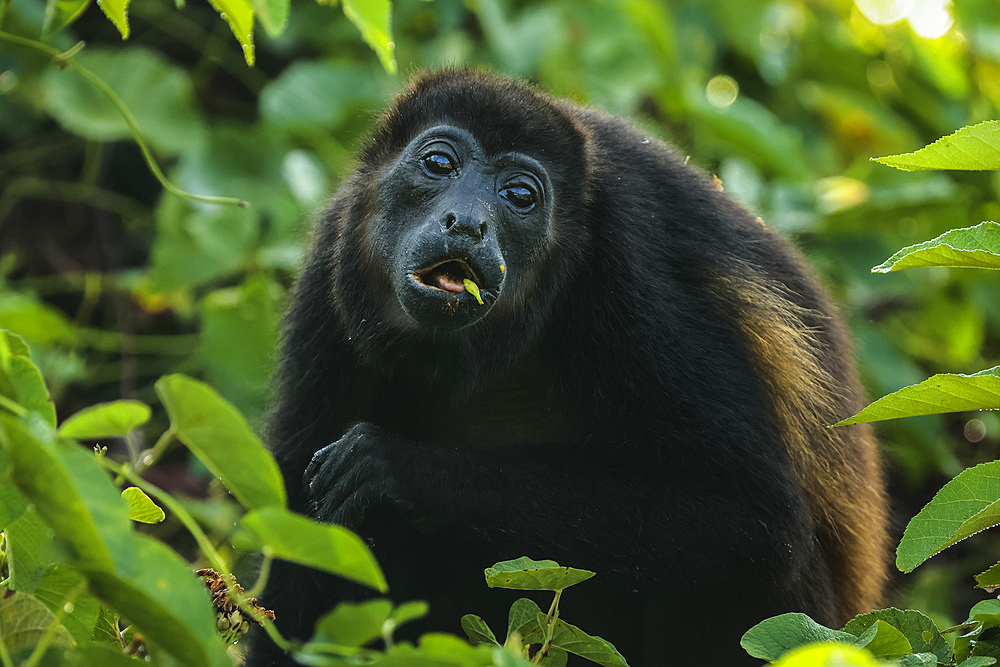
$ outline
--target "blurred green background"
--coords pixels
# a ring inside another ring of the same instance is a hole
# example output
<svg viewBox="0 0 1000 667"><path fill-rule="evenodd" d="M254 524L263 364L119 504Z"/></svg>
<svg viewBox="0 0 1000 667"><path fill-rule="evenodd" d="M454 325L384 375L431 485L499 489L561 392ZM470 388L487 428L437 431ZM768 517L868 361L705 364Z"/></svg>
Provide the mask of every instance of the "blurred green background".
<svg viewBox="0 0 1000 667"><path fill-rule="evenodd" d="M256 32L256 66L249 68L229 29L209 4L194 0L180 9L167 0L135 0L130 9L131 36L126 42L96 6L47 41L62 50L87 40L76 61L98 74L124 99L172 181L191 192L246 198L250 209L190 203L164 191L151 175L118 112L94 86L35 51L0 41L0 326L24 336L47 377L62 417L98 401L130 396L154 402L152 381L177 370L207 379L256 422L266 406L281 314L307 239L309 222L352 165L352 155L388 98L417 70L450 66L484 67L531 80L549 92L625 116L689 154L693 163L720 177L727 191L797 243L817 266L856 335L859 363L872 398L940 372L974 372L1000 363L1000 276L997 272L938 269L874 275L869 270L899 248L981 220L1000 220L1000 177L990 173L901 172L875 164L869 157L911 151L966 124L1000 117L1000 3L991 0L797 0L722 2L634 0L400 0L393 5L391 21L399 74L389 75L338 7L293 0L288 26L279 38ZM1000 417L994 412L892 421L878 426L890 472L897 532L941 484L965 466L998 457ZM1000 540L987 537L943 555L897 583L891 603L918 606L948 625L983 594L971 591L971 575L998 560ZM1 30L38 39L46 10L44 0L15 0L8 5ZM208 477L179 459L158 466L159 484L203 496Z"/></svg>

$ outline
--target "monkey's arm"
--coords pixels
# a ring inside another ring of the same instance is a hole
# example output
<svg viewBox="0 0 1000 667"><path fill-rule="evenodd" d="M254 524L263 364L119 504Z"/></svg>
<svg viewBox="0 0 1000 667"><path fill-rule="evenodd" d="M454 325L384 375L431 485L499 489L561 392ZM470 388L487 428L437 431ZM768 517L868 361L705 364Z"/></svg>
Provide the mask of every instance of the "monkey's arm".
<svg viewBox="0 0 1000 667"><path fill-rule="evenodd" d="M530 498L530 505L547 504L552 511L557 497L577 499L588 491L600 495L603 491L595 489L591 466L577 466L569 452L580 449L580 445L524 445L491 449L476 448L409 440L369 422L357 422L340 439L316 452L302 477L310 502L311 513L317 519L356 528L362 524L366 510L383 505L394 505L415 519L448 522L499 510L505 503L509 512L520 513L531 509L516 507L519 498ZM615 486L605 485L605 493L619 493ZM608 476L614 472L605 466L602 471Z"/></svg>

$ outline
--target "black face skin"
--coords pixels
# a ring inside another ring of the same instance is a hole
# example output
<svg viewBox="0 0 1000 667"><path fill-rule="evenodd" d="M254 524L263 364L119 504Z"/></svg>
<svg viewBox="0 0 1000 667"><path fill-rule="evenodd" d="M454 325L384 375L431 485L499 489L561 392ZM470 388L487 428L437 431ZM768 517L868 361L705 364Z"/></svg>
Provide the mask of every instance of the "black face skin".
<svg viewBox="0 0 1000 667"><path fill-rule="evenodd" d="M462 70L418 76L384 114L318 226L289 309L267 438L283 472L291 509L357 530L371 545L388 578L392 600L429 600L432 615L396 635L406 640L430 629L460 634L460 616L475 612L501 632L517 593L486 589L483 568L524 555L597 571L597 576L563 595L561 618L614 643L633 665L756 665L738 644L744 631L766 617L797 610L834 627L877 603L885 565L885 502L874 443L867 427L826 428L863 406L848 343L831 302L794 249L717 189L673 150L623 121L543 94L509 79ZM278 561L262 598L285 637L310 638L316 619L339 602L374 596L357 585ZM293 664L262 636L248 657L250 666ZM482 305L463 288L466 277L480 286Z"/></svg>
<svg viewBox="0 0 1000 667"><path fill-rule="evenodd" d="M426 130L411 140L395 162L382 169L379 180L378 213L371 218L369 231L374 253L389 267L394 293L413 328L460 329L481 320L506 293L524 290L524 277L549 249L552 237L552 194L546 170L538 161L522 153L488 154L471 133L456 127L442 125ZM464 288L464 278L477 284L483 304Z"/></svg>

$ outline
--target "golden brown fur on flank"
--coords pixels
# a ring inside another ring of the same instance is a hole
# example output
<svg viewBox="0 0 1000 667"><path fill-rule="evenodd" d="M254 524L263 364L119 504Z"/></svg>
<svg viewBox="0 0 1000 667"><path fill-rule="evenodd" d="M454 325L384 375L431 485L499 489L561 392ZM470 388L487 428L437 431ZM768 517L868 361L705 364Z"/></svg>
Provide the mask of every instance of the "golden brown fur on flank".
<svg viewBox="0 0 1000 667"><path fill-rule="evenodd" d="M715 279L715 291L744 342L750 358L769 395L792 468L800 482L829 563L837 597L838 618L842 622L879 604L886 576L887 534L886 501L879 458L872 430L867 424L827 428L861 409L859 384L852 376L847 383L852 395L843 395L844 378L835 378L830 370L832 358L838 358L818 338L808 320L824 319L826 330L834 332L832 343L843 351L848 342L833 318L803 307L784 297L782 287L770 284L750 269L738 277L731 275ZM853 376L849 369L838 369Z"/></svg>

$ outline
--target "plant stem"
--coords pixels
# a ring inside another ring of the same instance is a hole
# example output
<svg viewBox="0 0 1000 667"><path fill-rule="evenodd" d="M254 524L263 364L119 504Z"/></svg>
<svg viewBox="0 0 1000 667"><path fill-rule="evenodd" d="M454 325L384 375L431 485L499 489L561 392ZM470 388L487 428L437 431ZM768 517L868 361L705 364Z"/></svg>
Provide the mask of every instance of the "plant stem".
<svg viewBox="0 0 1000 667"><path fill-rule="evenodd" d="M230 595L244 613L262 625L264 630L275 643L287 652L291 647L291 643L280 634L274 624L265 618L251 606L247 599L255 596L244 593L238 593L232 585L229 579L230 572L204 532L190 514L168 493L141 478L129 465L116 463L100 456L97 461L109 470L132 483L160 503L176 516L194 538L213 569L222 576ZM153 448L165 447L174 434L168 429ZM271 556L265 552L265 559L262 569L266 566L269 571Z"/></svg>
<svg viewBox="0 0 1000 667"><path fill-rule="evenodd" d="M144 471L159 459L163 454L166 449L176 436L176 427L172 424L158 439L154 446L143 454L135 464L134 471L137 475L141 475Z"/></svg>
<svg viewBox="0 0 1000 667"><path fill-rule="evenodd" d="M100 78L88 69L76 63L72 58L84 47L85 43L80 42L66 52L62 52L42 42L0 31L0 39L46 53L52 56L58 66L72 69L82 76L106 95L117 109L126 123L150 170L154 176L166 190L185 199L212 204L236 205L242 207L249 207L249 203L238 198L197 195L185 191L169 182L164 175L145 141L131 112L114 91Z"/></svg>
<svg viewBox="0 0 1000 667"><path fill-rule="evenodd" d="M556 591L545 620L546 626L546 639L542 646L536 654L533 660L534 664L540 664L541 660L548 655L554 633L555 625L559 615L558 604L563 591L561 589Z"/></svg>
<svg viewBox="0 0 1000 667"><path fill-rule="evenodd" d="M8 410L16 416L20 417L25 415L27 411L24 407L12 400L0 394L0 406Z"/></svg>
<svg viewBox="0 0 1000 667"><path fill-rule="evenodd" d="M213 569L225 577L229 572L219 554L209 540L207 536L191 515L168 493L143 479L127 464L119 464L102 457L97 459L99 463L139 488L151 497L155 499L173 513L194 538Z"/></svg>
<svg viewBox="0 0 1000 667"><path fill-rule="evenodd" d="M252 588L245 592L246 598L255 598L260 596L266 584L270 574L271 565L273 561L273 556L269 553L265 553L259 570L257 579Z"/></svg>

